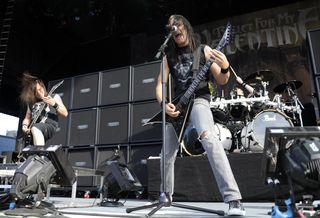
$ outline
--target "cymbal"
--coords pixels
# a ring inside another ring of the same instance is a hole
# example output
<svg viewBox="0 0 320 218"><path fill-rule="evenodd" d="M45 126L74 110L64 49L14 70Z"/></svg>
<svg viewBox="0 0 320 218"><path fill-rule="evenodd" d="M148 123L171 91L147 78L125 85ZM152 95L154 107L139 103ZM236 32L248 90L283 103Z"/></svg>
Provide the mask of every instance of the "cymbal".
<svg viewBox="0 0 320 218"><path fill-rule="evenodd" d="M265 81L271 81L273 79L274 75L272 71L268 70L261 70L249 75L244 81L246 82L254 80Z"/></svg>
<svg viewBox="0 0 320 218"><path fill-rule="evenodd" d="M295 90L301 87L303 83L300 81L294 80L290 80L292 81L289 81L285 83L283 83L275 87L273 90L275 93L282 93L288 88L292 88L290 89Z"/></svg>

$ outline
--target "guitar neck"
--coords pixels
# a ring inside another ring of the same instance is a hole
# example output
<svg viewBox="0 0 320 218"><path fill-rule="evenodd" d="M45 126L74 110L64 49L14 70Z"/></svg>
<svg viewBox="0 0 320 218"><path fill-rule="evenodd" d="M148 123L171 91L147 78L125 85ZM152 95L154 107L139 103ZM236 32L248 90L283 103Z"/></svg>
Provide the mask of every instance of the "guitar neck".
<svg viewBox="0 0 320 218"><path fill-rule="evenodd" d="M198 73L196 77L188 88L186 92L184 94L180 99L176 106L179 111L185 107L188 103L196 88L199 84L204 78L209 69L212 64L214 60L213 56L212 58L211 56L208 61L206 63L201 69L199 73ZM216 48L215 49L220 51L223 48L230 42L230 38L231 32L232 27L230 23L228 22L226 29L223 35Z"/></svg>

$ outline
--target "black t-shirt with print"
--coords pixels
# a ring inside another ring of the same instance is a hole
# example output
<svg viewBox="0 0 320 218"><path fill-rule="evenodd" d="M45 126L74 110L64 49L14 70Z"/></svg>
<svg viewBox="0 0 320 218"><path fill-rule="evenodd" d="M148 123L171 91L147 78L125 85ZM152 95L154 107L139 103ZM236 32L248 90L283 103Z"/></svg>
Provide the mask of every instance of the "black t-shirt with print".
<svg viewBox="0 0 320 218"><path fill-rule="evenodd" d="M193 73L192 69L193 65L193 53L188 45L185 47L177 47L177 58L172 58L168 53L168 64L170 72L174 81L175 93L175 97L179 96L185 92L193 81ZM195 91L195 97L200 97L204 98L208 100L210 99L210 92L208 86L209 74L208 76L208 72L204 80L200 82ZM204 53L204 46L202 46L200 54L199 72L201 70L202 66L206 63Z"/></svg>

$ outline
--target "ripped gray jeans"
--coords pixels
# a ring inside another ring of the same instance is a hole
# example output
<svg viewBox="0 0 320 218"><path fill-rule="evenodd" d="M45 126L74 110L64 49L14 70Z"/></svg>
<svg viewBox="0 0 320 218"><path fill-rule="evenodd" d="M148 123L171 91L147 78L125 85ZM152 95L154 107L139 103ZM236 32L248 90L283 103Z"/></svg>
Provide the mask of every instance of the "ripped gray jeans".
<svg viewBox="0 0 320 218"><path fill-rule="evenodd" d="M196 129L199 136L205 134L201 138L202 145L205 150L217 183L218 187L223 198L225 203L234 200L240 199L242 198L238 187L225 152L223 146L219 140L214 128L214 123L212 114L208 100L201 98L196 98L194 102L190 116L190 120ZM179 147L179 143L172 143L172 137L167 137L171 142L166 140L165 147L166 154L165 159L166 160L165 169L166 174L165 179L165 190L163 190L163 185L161 184L160 190L169 193L170 196L172 196L174 189L174 164ZM171 128L166 127L166 131L170 130ZM163 175L161 180L163 183ZM162 162L161 164L161 171L162 169ZM172 125L171 123L166 125Z"/></svg>

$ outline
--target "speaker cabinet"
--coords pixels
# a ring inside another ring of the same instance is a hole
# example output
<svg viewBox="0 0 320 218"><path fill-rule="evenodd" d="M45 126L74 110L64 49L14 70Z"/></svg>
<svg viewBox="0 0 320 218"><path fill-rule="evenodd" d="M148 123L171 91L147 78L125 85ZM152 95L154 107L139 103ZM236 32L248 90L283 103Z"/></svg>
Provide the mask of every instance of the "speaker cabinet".
<svg viewBox="0 0 320 218"><path fill-rule="evenodd" d="M124 143L128 142L128 126L129 114L128 103L127 105L121 106L101 108L99 112L99 120L98 139L97 143L100 144Z"/></svg>
<svg viewBox="0 0 320 218"><path fill-rule="evenodd" d="M56 132L51 139L49 139L46 143L46 145L61 145L65 146L67 141L68 125L68 121L69 117L64 117L59 115L58 120L59 118L59 127Z"/></svg>
<svg viewBox="0 0 320 218"><path fill-rule="evenodd" d="M105 71L100 74L101 78L101 90L100 95L101 93L100 104L98 105L109 105L113 104L126 103L130 101L129 97L130 83L130 67L126 67L126 68L111 70L112 71Z"/></svg>
<svg viewBox="0 0 320 218"><path fill-rule="evenodd" d="M159 102L154 101L153 102L137 103L133 104L132 107L131 129L131 133L130 142L135 142L154 141L158 141L162 139L162 131L161 124L148 125L144 125L146 122L158 112L160 111L160 107L158 103Z"/></svg>
<svg viewBox="0 0 320 218"><path fill-rule="evenodd" d="M143 144L130 144L130 163L131 168L137 176L139 180L143 186L147 186L148 182L148 180L147 159L151 156L155 156L159 157L161 152L162 144L160 143L147 143Z"/></svg>
<svg viewBox="0 0 320 218"><path fill-rule="evenodd" d="M99 81L99 73L96 73L92 74L81 76L74 77L73 83L73 92L72 105L72 109L75 109L84 108L97 106L98 102Z"/></svg>
<svg viewBox="0 0 320 218"><path fill-rule="evenodd" d="M71 108L70 107L71 98L72 84L72 79L70 78L66 78L64 79L52 81L49 81L48 86L48 90L49 92L51 88L62 80L64 80L64 82L52 93L54 93L58 94L61 98L63 102L67 109Z"/></svg>
<svg viewBox="0 0 320 218"><path fill-rule="evenodd" d="M156 62L151 62L147 64L137 65L133 66L132 71L133 69L133 85L132 90L133 88L132 96L133 94L132 101L140 101L147 100L156 99L155 90L156 85L159 72L160 72L160 62L158 61Z"/></svg>
<svg viewBox="0 0 320 218"><path fill-rule="evenodd" d="M79 147L75 148L71 148L67 149L67 153L68 159L71 165L76 167L80 167L93 169L94 165L95 156L94 155L95 152L93 147ZM79 177L78 178L78 186L93 186L93 181L94 181L92 176L83 176Z"/></svg>
<svg viewBox="0 0 320 218"><path fill-rule="evenodd" d="M96 163L96 169L102 170L106 173L104 174L107 175L111 172L110 171L107 167L107 162L108 160L112 160L115 156L117 154L119 155L119 159L117 159L120 163L124 163L124 164L128 163L129 155L129 148L128 144L122 144L118 146L116 145L100 146L96 146L96 159L95 157ZM96 184L99 185L101 181L97 180L96 179Z"/></svg>
<svg viewBox="0 0 320 218"><path fill-rule="evenodd" d="M320 40L319 42L320 34L320 29L314 29L312 30L308 30L307 33L307 40L309 52L308 51L309 64L310 72L313 72L314 85L314 89L315 96L314 101L315 105L316 117L320 117L320 95L319 97L320 89Z"/></svg>
<svg viewBox="0 0 320 218"><path fill-rule="evenodd" d="M86 110L74 111L70 112L69 138L68 146L69 145L74 146L83 145L91 145L95 144L96 131L96 127L97 109L90 109Z"/></svg>
<svg viewBox="0 0 320 218"><path fill-rule="evenodd" d="M309 49L313 73L316 74L320 74L320 40L319 42L320 36L320 29L313 29L315 30L310 30L307 32L308 42Z"/></svg>

